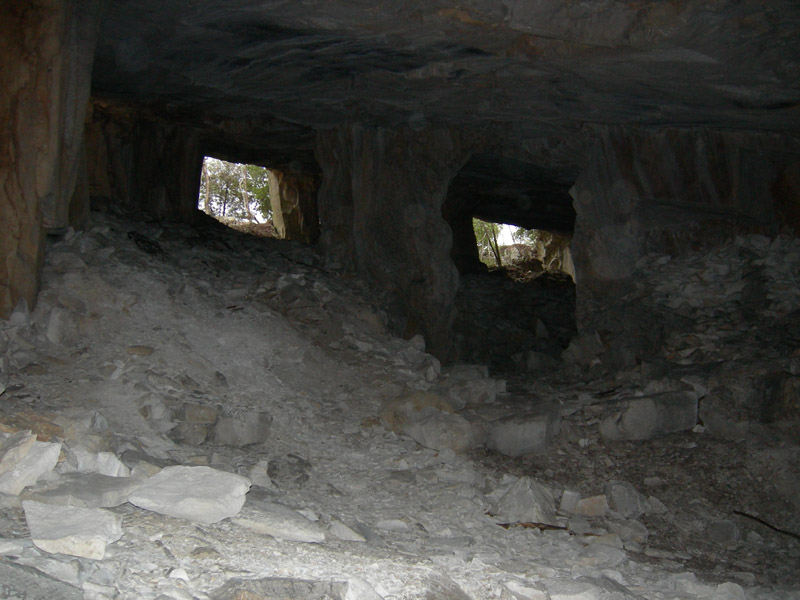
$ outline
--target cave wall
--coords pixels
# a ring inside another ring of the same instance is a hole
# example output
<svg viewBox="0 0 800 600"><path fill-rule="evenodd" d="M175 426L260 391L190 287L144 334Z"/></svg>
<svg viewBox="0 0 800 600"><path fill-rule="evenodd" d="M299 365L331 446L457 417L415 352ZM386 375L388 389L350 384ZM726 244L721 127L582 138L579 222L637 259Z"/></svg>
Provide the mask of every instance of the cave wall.
<svg viewBox="0 0 800 600"><path fill-rule="evenodd" d="M317 199L318 179L314 174L285 171L271 170L269 176L270 201L272 208L272 219L278 234L281 238L301 241L307 243L314 243L320 235L319 218L317 206Z"/></svg>
<svg viewBox="0 0 800 600"><path fill-rule="evenodd" d="M82 126L90 87L91 70L100 16L100 2L92 0L46 0L37 2L7 2L0 4L0 53L3 57L3 66L0 70L0 120L4 125L0 154L0 221L3 225L3 234L0 238L0 317L6 318L22 298L31 308L35 302L44 250L44 231L63 228L70 224L70 205L81 165Z"/></svg>
<svg viewBox="0 0 800 600"><path fill-rule="evenodd" d="M468 152L457 134L448 129L426 129L419 131L343 126L318 133L316 156L324 174L318 197L319 209L323 232L321 243L327 259L359 274L372 284L387 307L395 330L406 337L423 334L430 351L441 357L446 356L450 346L453 317L453 302L458 285L458 275L450 256L451 230L440 214L449 183L468 157Z"/></svg>
<svg viewBox="0 0 800 600"><path fill-rule="evenodd" d="M790 181L800 157L798 139L775 134L697 129L663 129L656 131L614 127L600 133L594 152L571 191L577 216L572 251L576 271L578 328L585 333L601 330L604 338L643 352L658 346L666 332L651 314L620 310L620 300L630 294L640 259L653 252L671 256L717 246L740 234L759 233L773 236L783 230L796 228L796 190Z"/></svg>
<svg viewBox="0 0 800 600"><path fill-rule="evenodd" d="M94 102L92 117L86 125L86 144L90 195L94 206L139 218L156 219L177 219L192 223L197 217L197 201L203 156L201 149L201 131L183 124L162 120L125 106Z"/></svg>

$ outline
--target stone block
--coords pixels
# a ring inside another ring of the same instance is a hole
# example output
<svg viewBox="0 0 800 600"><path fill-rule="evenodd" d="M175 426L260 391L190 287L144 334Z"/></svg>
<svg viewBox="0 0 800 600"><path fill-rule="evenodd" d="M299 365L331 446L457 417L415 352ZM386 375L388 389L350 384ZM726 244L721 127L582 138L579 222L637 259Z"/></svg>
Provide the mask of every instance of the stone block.
<svg viewBox="0 0 800 600"><path fill-rule="evenodd" d="M244 412L236 415L220 416L215 424L213 441L217 444L241 447L253 444L265 442L269 437L269 433L272 417L266 413L260 412Z"/></svg>
<svg viewBox="0 0 800 600"><path fill-rule="evenodd" d="M646 498L633 487L630 483L619 481L609 481L606 486L605 491L605 495L611 508L624 517L630 519L635 519L642 515L650 512L650 506Z"/></svg>
<svg viewBox="0 0 800 600"><path fill-rule="evenodd" d="M557 406L549 406L533 412L505 417L490 423L488 429L487 447L507 456L519 456L535 452L541 452L558 432L560 424L560 412Z"/></svg>
<svg viewBox="0 0 800 600"><path fill-rule="evenodd" d="M623 519L618 521L612 521L607 524L608 530L612 533L618 535L623 542L627 542L631 541L636 543L643 544L647 542L648 532L647 528L641 523L635 520L629 519Z"/></svg>
<svg viewBox="0 0 800 600"><path fill-rule="evenodd" d="M0 433L0 475L1 475L13 469L32 447L36 441L36 437L29 430L12 433Z"/></svg>
<svg viewBox="0 0 800 600"><path fill-rule="evenodd" d="M208 436L209 431L207 425L201 424L196 424L185 422L181 422L169 432L170 438L177 442L196 446L204 443Z"/></svg>
<svg viewBox="0 0 800 600"><path fill-rule="evenodd" d="M608 501L605 495L598 495L581 499L576 504L574 514L590 517L596 517L605 516L609 510L609 506Z"/></svg>
<svg viewBox="0 0 800 600"><path fill-rule="evenodd" d="M34 441L26 453L12 463L5 465L6 471L0 475L0 493L18 495L26 486L34 484L41 476L53 470L58 460L61 450L61 444Z"/></svg>
<svg viewBox="0 0 800 600"><path fill-rule="evenodd" d="M498 391L498 381L491 379L474 379L470 380L455 382L450 388L448 394L456 406L488 404L495 402Z"/></svg>
<svg viewBox="0 0 800 600"><path fill-rule="evenodd" d="M580 493L572 490L565 489L562 494L559 506L559 511L564 514L569 514L574 513L576 506L581 498Z"/></svg>
<svg viewBox="0 0 800 600"><path fill-rule="evenodd" d="M428 448L439 450L450 449L459 455L474 447L479 446L484 442L485 436L480 426L471 423L459 415L432 409L427 410L416 414L414 420L405 423L401 431L411 437L420 444Z"/></svg>
<svg viewBox="0 0 800 600"><path fill-rule="evenodd" d="M122 538L122 517L100 509L91 509L76 507L51 505L33 501L23 501L26 520L34 545L47 552L67 554L92 559L102 559L105 554L106 545Z"/></svg>
<svg viewBox="0 0 800 600"><path fill-rule="evenodd" d="M619 402L600 423L600 433L606 440L642 440L665 434L690 430L697 424L698 406L696 394L692 391L683 391L679 392L669 392L648 396L628 398Z"/></svg>
<svg viewBox="0 0 800 600"><path fill-rule="evenodd" d="M497 518L509 523L520 522L530 522L552 524L557 524L555 512L555 502L551 492L544 486L538 482L527 477L523 477L516 481L499 499L493 507L492 512Z"/></svg>
<svg viewBox="0 0 800 600"><path fill-rule="evenodd" d="M52 309L49 317L46 332L46 336L49 341L54 344L64 346L71 346L77 343L79 338L78 327L78 320L77 315L68 310L58 307Z"/></svg>
<svg viewBox="0 0 800 600"><path fill-rule="evenodd" d="M207 524L214 523L237 514L245 502L245 495L250 487L250 482L246 477L201 466L197 467L172 466L165 468L145 481L129 498L129 502L139 507L166 515Z"/></svg>

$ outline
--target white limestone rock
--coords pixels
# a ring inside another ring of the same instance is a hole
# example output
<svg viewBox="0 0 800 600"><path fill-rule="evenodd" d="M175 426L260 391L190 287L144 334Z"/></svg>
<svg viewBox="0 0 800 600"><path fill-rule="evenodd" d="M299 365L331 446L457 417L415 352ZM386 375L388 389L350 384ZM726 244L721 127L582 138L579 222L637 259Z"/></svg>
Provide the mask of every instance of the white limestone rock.
<svg viewBox="0 0 800 600"><path fill-rule="evenodd" d="M142 484L142 479L110 476L97 473L67 473L60 476L55 482L43 486L39 486L24 494L24 498L52 504L76 506L88 508L115 507L127 502L129 497L138 486Z"/></svg>
<svg viewBox="0 0 800 600"><path fill-rule="evenodd" d="M320 543L325 541L325 534L319 525L309 520L294 510L281 504L266 502L259 502L245 508L240 516L231 520L236 524L263 535L269 535L276 538L290 541L310 543Z"/></svg>
<svg viewBox="0 0 800 600"><path fill-rule="evenodd" d="M516 481L499 499L491 511L499 520L510 523L521 522L529 522L551 524L556 525L555 502L552 493L544 486L538 482L527 477L523 477Z"/></svg>
<svg viewBox="0 0 800 600"><path fill-rule="evenodd" d="M0 473L0 493L18 495L25 487L33 484L43 475L53 470L58 460L61 450L61 444L34 441L25 453L18 452L20 445L15 446L11 452L12 456L4 466L5 472ZM26 445L29 441L20 441L22 446Z"/></svg>
<svg viewBox="0 0 800 600"><path fill-rule="evenodd" d="M25 546L23 540L17 539L0 538L0 555L20 555L24 550Z"/></svg>
<svg viewBox="0 0 800 600"><path fill-rule="evenodd" d="M401 430L423 446L436 450L450 449L457 454L462 454L474 447L481 445L485 438L485 434L480 427L469 422L462 416L433 409L429 409L417 414L415 420L406 424Z"/></svg>
<svg viewBox="0 0 800 600"><path fill-rule="evenodd" d="M164 468L160 472L146 480L129 498L129 502L141 508L166 515L207 524L214 523L237 514L245 503L245 496L251 485L250 480L242 476L202 466L195 467L173 466Z"/></svg>
<svg viewBox="0 0 800 600"><path fill-rule="evenodd" d="M542 408L536 411L504 417L490 423L488 429L487 447L502 454L515 457L531 453L543 451L554 436L558 433L560 424L560 412L557 406Z"/></svg>
<svg viewBox="0 0 800 600"><path fill-rule="evenodd" d="M79 472L88 473L97 473L108 476L115 477L126 477L130 476L130 469L123 463L111 452L94 452L81 445L69 446L70 459L74 462L75 470Z"/></svg>
<svg viewBox="0 0 800 600"><path fill-rule="evenodd" d="M341 540L361 543L366 542L366 538L352 529L341 521L335 519L331 521L329 532L335 537Z"/></svg>
<svg viewBox="0 0 800 600"><path fill-rule="evenodd" d="M52 309L47 325L46 334L47 339L54 344L64 346L71 346L77 343L79 339L78 324L78 318L76 314L68 310L57 307Z"/></svg>
<svg viewBox="0 0 800 600"><path fill-rule="evenodd" d="M475 405L490 404L495 402L499 386L497 380L488 379L476 379L464 381L456 381L449 389L448 394L454 405L461 407L468 405Z"/></svg>
<svg viewBox="0 0 800 600"><path fill-rule="evenodd" d="M267 441L269 434L272 417L266 413L260 412L245 412L234 415L224 415L219 417L214 428L214 443L224 445L240 447Z"/></svg>
<svg viewBox="0 0 800 600"><path fill-rule="evenodd" d="M617 512L624 517L628 519L636 519L643 514L650 512L650 506L646 498L633 487L630 483L611 480L606 485L605 492L610 508Z"/></svg>
<svg viewBox="0 0 800 600"><path fill-rule="evenodd" d="M29 430L12 433L0 433L0 475L12 470L17 463L26 455L36 441L36 436Z"/></svg>
<svg viewBox="0 0 800 600"><path fill-rule="evenodd" d="M697 424L698 410L697 394L693 391L675 391L625 399L600 423L600 432L603 437L610 440L642 440L665 434L690 430Z"/></svg>
<svg viewBox="0 0 800 600"><path fill-rule="evenodd" d="M563 514L570 514L575 512L575 509L578 503L581 499L581 496L579 492L573 490L565 489L562 494L559 506L559 511Z"/></svg>
<svg viewBox="0 0 800 600"><path fill-rule="evenodd" d="M122 537L122 517L100 509L91 509L76 507L51 505L33 501L23 501L26 520L34 545L48 553L59 553L93 559L100 559L104 557L107 544L112 543Z"/></svg>

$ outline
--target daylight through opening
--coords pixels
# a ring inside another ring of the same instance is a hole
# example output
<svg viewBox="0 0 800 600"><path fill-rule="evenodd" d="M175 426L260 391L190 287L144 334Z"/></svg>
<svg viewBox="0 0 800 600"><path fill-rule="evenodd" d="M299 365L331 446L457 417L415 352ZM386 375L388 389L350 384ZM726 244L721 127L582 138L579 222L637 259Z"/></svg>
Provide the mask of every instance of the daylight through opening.
<svg viewBox="0 0 800 600"><path fill-rule="evenodd" d="M206 155L203 161L198 199L198 208L204 212L230 227L263 236L276 237L270 194L270 170L262 166L229 162Z"/></svg>

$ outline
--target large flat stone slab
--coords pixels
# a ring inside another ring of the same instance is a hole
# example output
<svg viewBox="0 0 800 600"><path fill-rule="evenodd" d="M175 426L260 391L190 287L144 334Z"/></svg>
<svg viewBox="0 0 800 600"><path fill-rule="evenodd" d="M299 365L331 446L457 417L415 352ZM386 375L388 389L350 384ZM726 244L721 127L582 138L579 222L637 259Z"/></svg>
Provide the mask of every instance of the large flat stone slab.
<svg viewBox="0 0 800 600"><path fill-rule="evenodd" d="M22 501L26 520L34 545L47 552L67 554L90 559L102 559L105 554L106 545L122 538L122 517L101 509L90 509L78 507L52 505L33 501Z"/></svg>
<svg viewBox="0 0 800 600"><path fill-rule="evenodd" d="M237 514L245 502L245 496L251 485L251 481L242 476L201 466L195 467L173 466L164 468L160 472L146 480L129 498L129 502L141 508L166 515L207 524L214 523Z"/></svg>
<svg viewBox="0 0 800 600"><path fill-rule="evenodd" d="M38 486L30 491L24 493L24 499L38 501L50 504L68 505L88 508L115 507L127 502L129 497L142 483L142 479L110 476L97 473L67 473L60 476L57 481L45 486Z"/></svg>

